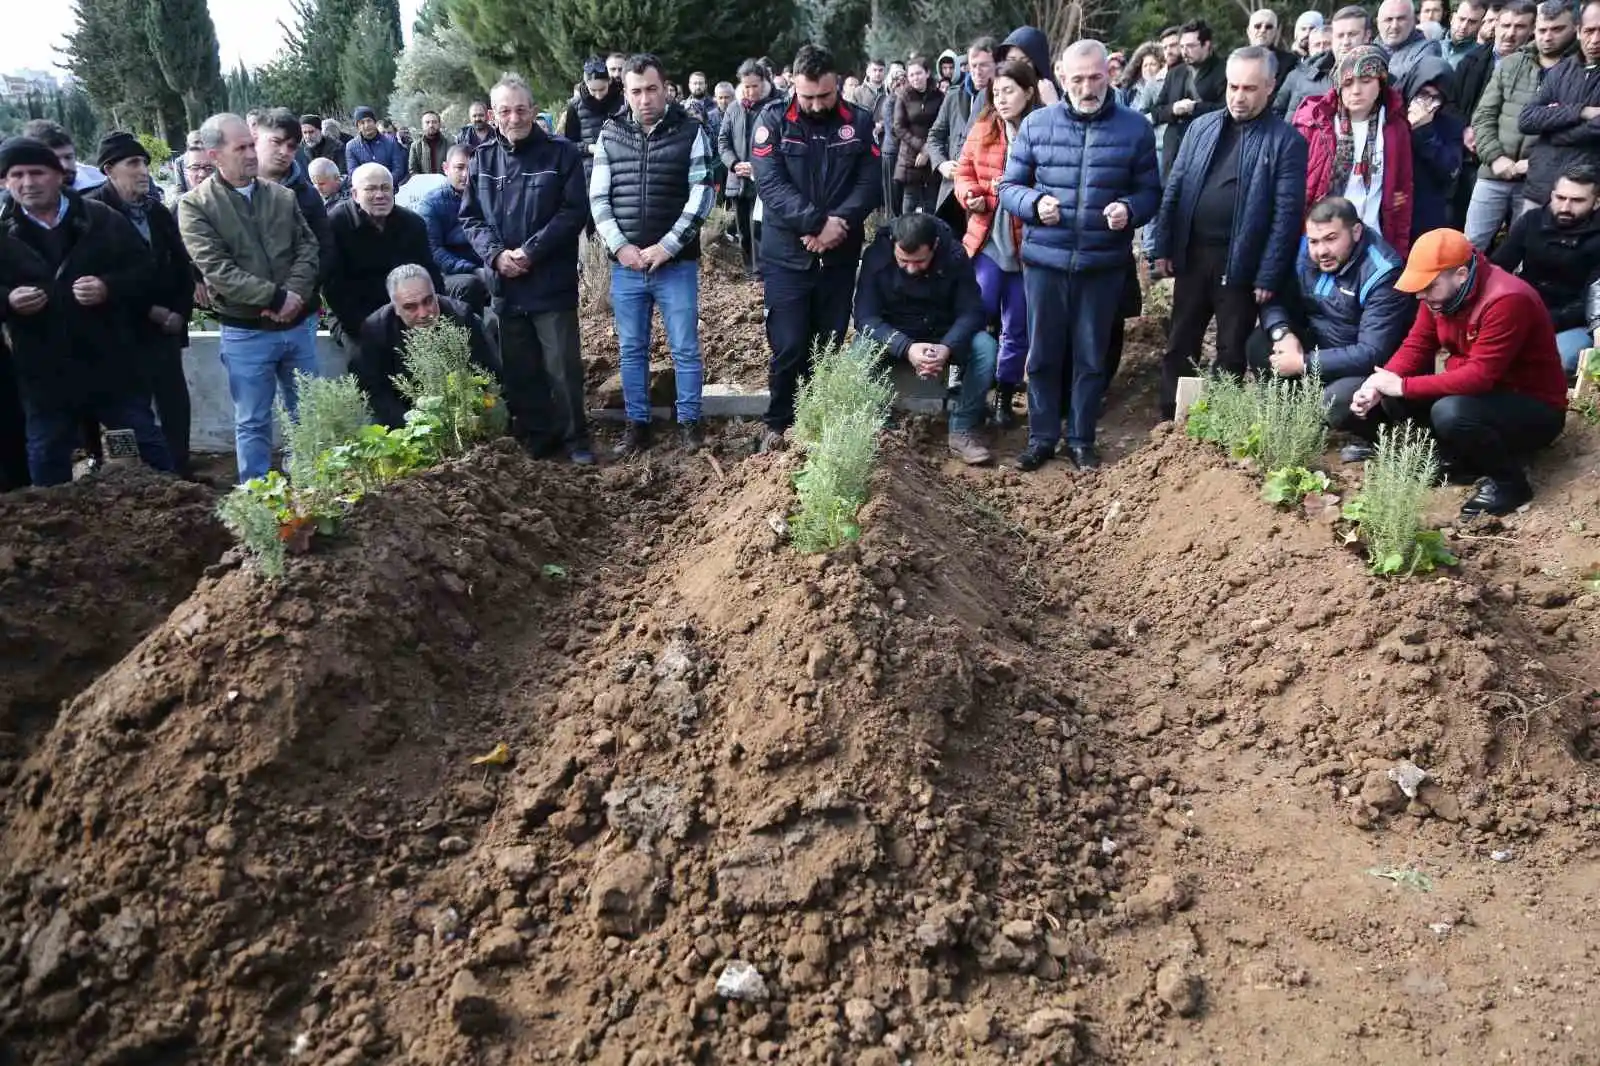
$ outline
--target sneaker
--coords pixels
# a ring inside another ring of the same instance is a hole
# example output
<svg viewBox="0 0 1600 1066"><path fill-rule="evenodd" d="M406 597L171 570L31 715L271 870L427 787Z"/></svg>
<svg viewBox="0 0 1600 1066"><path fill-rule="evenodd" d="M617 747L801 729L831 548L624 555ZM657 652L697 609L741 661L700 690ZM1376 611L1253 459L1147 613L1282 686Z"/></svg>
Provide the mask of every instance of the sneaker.
<svg viewBox="0 0 1600 1066"><path fill-rule="evenodd" d="M992 452L982 443L976 435L970 432L950 431L948 444L951 454L967 465L976 466L988 464L993 460Z"/></svg>
<svg viewBox="0 0 1600 1066"><path fill-rule="evenodd" d="M585 466L594 465L596 461L596 455L588 445L580 445L570 449L568 453L569 461L576 465Z"/></svg>
<svg viewBox="0 0 1600 1066"><path fill-rule="evenodd" d="M678 432L680 443L689 450L698 450L703 447L705 443L703 431L699 421L679 423Z"/></svg>
<svg viewBox="0 0 1600 1066"><path fill-rule="evenodd" d="M1032 473L1037 470L1054 457L1054 446L1031 444L1017 458L1014 465L1019 471Z"/></svg>
<svg viewBox="0 0 1600 1066"><path fill-rule="evenodd" d="M1520 474L1512 478L1500 478L1484 477L1478 481L1476 489L1463 504L1460 515L1463 520L1470 519L1486 515L1502 516L1512 513L1532 499L1533 491L1525 476Z"/></svg>
<svg viewBox="0 0 1600 1066"><path fill-rule="evenodd" d="M1340 448L1340 462L1347 464L1363 463L1376 457L1377 451L1374 445L1365 441L1358 441Z"/></svg>
<svg viewBox="0 0 1600 1066"><path fill-rule="evenodd" d="M758 452L763 454L776 451L782 451L786 449L786 441L783 433L777 430L769 428L764 433L759 444Z"/></svg>
<svg viewBox="0 0 1600 1066"><path fill-rule="evenodd" d="M650 446L650 427L648 423L631 421L626 424L623 435L614 447L613 452L617 457L622 458L639 454Z"/></svg>

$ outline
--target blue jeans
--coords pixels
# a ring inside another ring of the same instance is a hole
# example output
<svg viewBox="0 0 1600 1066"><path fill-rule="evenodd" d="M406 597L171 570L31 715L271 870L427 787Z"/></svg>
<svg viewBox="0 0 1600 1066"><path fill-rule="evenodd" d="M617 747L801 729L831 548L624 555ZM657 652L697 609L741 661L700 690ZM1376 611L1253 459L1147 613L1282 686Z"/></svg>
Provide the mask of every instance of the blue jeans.
<svg viewBox="0 0 1600 1066"><path fill-rule="evenodd" d="M1573 328L1556 333L1556 340L1563 367L1569 383L1576 380L1579 357L1584 349L1594 347L1592 334L1586 328Z"/></svg>
<svg viewBox="0 0 1600 1066"><path fill-rule="evenodd" d="M134 394L58 404L43 404L23 397L29 475L34 486L63 485L72 480L72 453L82 439L82 423L85 416L91 416L108 430L132 429L142 460L156 470L171 471L173 467L166 441L156 422L148 393L140 391Z"/></svg>
<svg viewBox="0 0 1600 1066"><path fill-rule="evenodd" d="M998 343L988 331L981 331L974 335L966 360L963 364L959 396L949 414L949 430L953 433L971 432L981 427L986 414L987 394L994 384L998 357Z"/></svg>
<svg viewBox="0 0 1600 1066"><path fill-rule="evenodd" d="M221 330L221 356L229 378L229 389L234 408L238 477L240 483L267 475L272 460L274 399L281 386L285 406L291 416L297 413L298 400L293 377L296 370L315 376L317 369L314 336L308 327L298 326L280 331L248 329L224 324Z"/></svg>
<svg viewBox="0 0 1600 1066"><path fill-rule="evenodd" d="M1113 320L1118 315L1126 267L1070 272L1026 265L1024 271L1030 344L1027 365L1030 446L1053 448L1061 440L1063 381L1070 381L1070 410L1067 414L1067 443L1072 446L1092 445L1107 381L1107 353Z"/></svg>
<svg viewBox="0 0 1600 1066"><path fill-rule="evenodd" d="M660 307L672 356L676 383L676 420L682 424L700 421L701 401L704 368L698 333L698 261L691 260L666 263L653 272L635 271L613 263L611 293L619 342L622 383L626 415L630 422L646 423L650 422L649 359L652 308Z"/></svg>

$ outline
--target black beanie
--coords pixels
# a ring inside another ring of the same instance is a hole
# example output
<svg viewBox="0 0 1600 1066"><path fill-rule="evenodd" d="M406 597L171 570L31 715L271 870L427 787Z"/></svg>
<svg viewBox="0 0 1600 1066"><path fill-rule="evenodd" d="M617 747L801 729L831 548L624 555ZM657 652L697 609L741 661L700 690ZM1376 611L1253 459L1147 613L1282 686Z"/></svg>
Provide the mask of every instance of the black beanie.
<svg viewBox="0 0 1600 1066"><path fill-rule="evenodd" d="M111 131L101 139L95 165L103 171L124 160L136 157L143 158L147 165L150 161L149 153L133 134L123 131Z"/></svg>
<svg viewBox="0 0 1600 1066"><path fill-rule="evenodd" d="M313 114L304 114L299 117L299 121L302 126L311 125L321 128L322 120L320 116Z"/></svg>
<svg viewBox="0 0 1600 1066"><path fill-rule="evenodd" d="M13 166L42 166L64 174L65 169L51 148L40 141L32 138L16 136L0 144L0 178L4 178Z"/></svg>

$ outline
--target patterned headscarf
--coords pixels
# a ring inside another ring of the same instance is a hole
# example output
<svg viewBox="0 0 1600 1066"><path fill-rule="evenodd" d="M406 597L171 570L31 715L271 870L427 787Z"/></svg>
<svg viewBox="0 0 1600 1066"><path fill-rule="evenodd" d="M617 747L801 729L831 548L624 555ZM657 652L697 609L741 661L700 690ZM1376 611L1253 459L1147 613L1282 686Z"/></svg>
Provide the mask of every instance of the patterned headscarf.
<svg viewBox="0 0 1600 1066"><path fill-rule="evenodd" d="M1374 166L1378 138L1381 132L1378 110L1368 120L1364 147L1358 156L1354 142L1351 118L1342 98L1342 88L1350 81L1366 78L1377 78L1380 83L1380 111L1382 106L1382 89L1388 86L1387 55L1377 45L1363 45L1353 50L1336 64L1332 80L1337 102L1335 153L1329 193L1341 196L1353 171L1370 189L1380 181L1381 175Z"/></svg>

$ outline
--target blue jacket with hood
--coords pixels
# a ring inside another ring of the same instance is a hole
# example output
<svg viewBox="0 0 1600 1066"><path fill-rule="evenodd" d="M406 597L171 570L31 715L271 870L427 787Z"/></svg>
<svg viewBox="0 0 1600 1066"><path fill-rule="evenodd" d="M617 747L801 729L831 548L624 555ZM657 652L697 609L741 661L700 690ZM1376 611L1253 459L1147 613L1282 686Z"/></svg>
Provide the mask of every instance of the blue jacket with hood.
<svg viewBox="0 0 1600 1066"><path fill-rule="evenodd" d="M1397 252L1372 230L1363 227L1363 235L1346 264L1333 274L1324 273L1311 258L1304 237L1299 244L1294 282L1260 310L1261 327L1269 333L1280 324L1291 327L1303 341L1308 367L1318 370L1325 384L1345 377L1364 377L1391 358L1409 333L1418 301L1393 287L1405 264Z"/></svg>
<svg viewBox="0 0 1600 1066"><path fill-rule="evenodd" d="M1061 87L1054 75L1048 40L1043 32L1031 26L1022 26L1013 31L1001 44L996 60L1000 62L1011 47L1018 47L1024 51L1040 79L1049 82L1056 92L1058 99L1064 99Z"/></svg>

